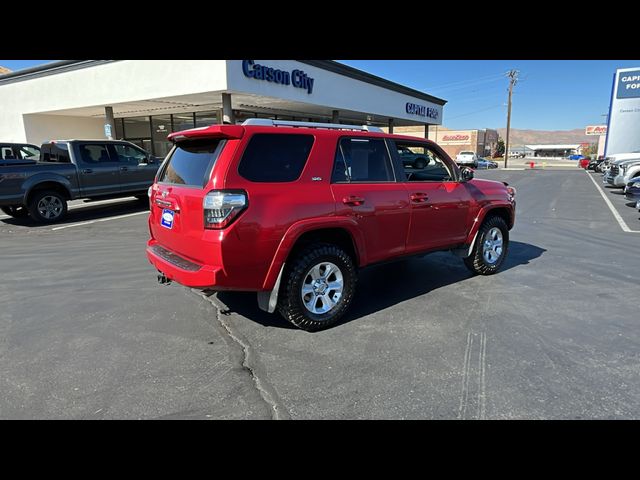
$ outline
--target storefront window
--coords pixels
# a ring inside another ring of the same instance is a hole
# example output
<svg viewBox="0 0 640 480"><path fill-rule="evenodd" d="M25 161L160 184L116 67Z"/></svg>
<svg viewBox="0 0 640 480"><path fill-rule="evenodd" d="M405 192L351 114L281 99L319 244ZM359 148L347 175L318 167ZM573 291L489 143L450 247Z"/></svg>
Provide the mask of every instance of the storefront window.
<svg viewBox="0 0 640 480"><path fill-rule="evenodd" d="M207 112L196 112L196 127L207 127L218 123L216 111L209 111Z"/></svg>
<svg viewBox="0 0 640 480"><path fill-rule="evenodd" d="M124 118L124 134L128 139L150 138L151 134L150 125L150 120L148 116L143 117Z"/></svg>
<svg viewBox="0 0 640 480"><path fill-rule="evenodd" d="M194 128L194 116L192 112L187 114L173 114L173 132L179 131L186 130Z"/></svg>
<svg viewBox="0 0 640 480"><path fill-rule="evenodd" d="M171 142L167 141L167 137L171 131L171 116L169 115L152 116L152 126L154 150L155 156L161 157L165 157L171 148Z"/></svg>

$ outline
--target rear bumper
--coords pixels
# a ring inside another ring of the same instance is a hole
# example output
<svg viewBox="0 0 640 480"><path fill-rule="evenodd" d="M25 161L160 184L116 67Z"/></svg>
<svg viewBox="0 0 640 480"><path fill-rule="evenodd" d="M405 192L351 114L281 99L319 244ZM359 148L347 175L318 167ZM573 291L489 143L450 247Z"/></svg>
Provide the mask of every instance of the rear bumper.
<svg viewBox="0 0 640 480"><path fill-rule="evenodd" d="M200 265L182 257L159 245L157 241L150 239L147 244L146 254L149 261L154 267L165 275L169 279L188 287L199 288L210 288L221 287L224 282L224 275L222 267L209 265Z"/></svg>

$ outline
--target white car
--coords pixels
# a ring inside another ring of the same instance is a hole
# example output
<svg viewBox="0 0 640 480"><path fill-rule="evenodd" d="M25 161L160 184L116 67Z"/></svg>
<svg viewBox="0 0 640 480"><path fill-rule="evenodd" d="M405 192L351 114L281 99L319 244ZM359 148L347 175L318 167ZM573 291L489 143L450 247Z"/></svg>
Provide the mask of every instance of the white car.
<svg viewBox="0 0 640 480"><path fill-rule="evenodd" d="M478 164L478 157L476 153L471 151L463 151L458 153L456 157L456 163L460 165L466 165L473 166L477 168Z"/></svg>

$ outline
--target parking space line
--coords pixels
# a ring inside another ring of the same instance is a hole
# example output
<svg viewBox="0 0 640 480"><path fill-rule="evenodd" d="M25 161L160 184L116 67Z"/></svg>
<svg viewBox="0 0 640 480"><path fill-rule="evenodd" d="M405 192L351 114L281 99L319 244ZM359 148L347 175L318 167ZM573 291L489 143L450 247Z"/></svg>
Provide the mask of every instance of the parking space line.
<svg viewBox="0 0 640 480"><path fill-rule="evenodd" d="M623 231L630 233L640 233L640 230L634 230L630 229L606 195L600 186L592 177L587 170L584 170L586 174L594 184L598 190L607 205L618 222Z"/></svg>
<svg viewBox="0 0 640 480"><path fill-rule="evenodd" d="M58 227L52 228L52 231L55 231L70 228L87 225L100 222L104 222L114 220L131 217L143 214L149 214L149 211L144 211L112 217L101 219L94 220L86 222L81 222L62 226Z"/></svg>

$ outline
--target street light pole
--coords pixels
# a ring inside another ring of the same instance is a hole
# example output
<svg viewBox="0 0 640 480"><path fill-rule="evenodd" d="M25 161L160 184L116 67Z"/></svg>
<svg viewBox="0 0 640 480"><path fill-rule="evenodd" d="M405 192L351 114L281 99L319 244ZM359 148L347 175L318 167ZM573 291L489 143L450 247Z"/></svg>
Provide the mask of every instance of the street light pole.
<svg viewBox="0 0 640 480"><path fill-rule="evenodd" d="M505 149L504 168L507 168L507 164L509 152L510 121L511 117L512 96L513 88L517 82L518 70L510 70L507 75L510 79L508 101L507 126L506 132Z"/></svg>

